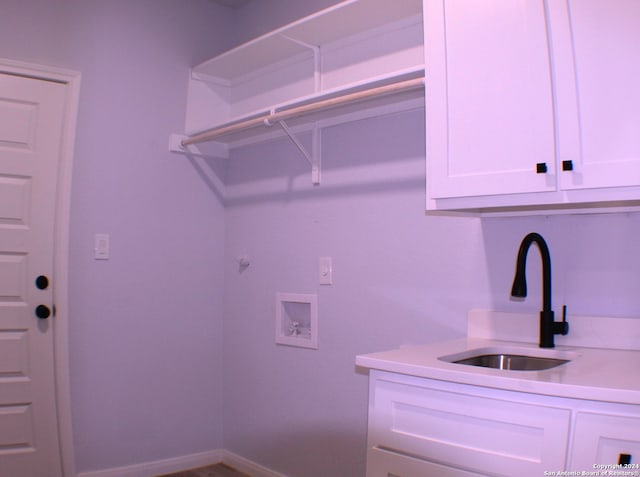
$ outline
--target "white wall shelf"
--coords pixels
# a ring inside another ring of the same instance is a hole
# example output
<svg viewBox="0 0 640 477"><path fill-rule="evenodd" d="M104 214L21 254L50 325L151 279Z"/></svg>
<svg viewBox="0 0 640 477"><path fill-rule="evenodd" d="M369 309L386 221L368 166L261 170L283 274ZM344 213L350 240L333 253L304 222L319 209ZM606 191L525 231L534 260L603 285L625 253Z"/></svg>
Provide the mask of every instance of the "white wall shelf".
<svg viewBox="0 0 640 477"><path fill-rule="evenodd" d="M171 136L170 150L178 153L208 155L193 145L205 141L215 141L218 146L208 148L216 156L225 158L233 147L288 134L295 140L295 134L355 119L422 107L424 100L424 59L422 13L422 0L403 0L399 2L384 0L347 0L278 29L195 66L189 79L185 133ZM320 163L312 151L307 155L313 167ZM273 127L285 120L285 128Z"/></svg>

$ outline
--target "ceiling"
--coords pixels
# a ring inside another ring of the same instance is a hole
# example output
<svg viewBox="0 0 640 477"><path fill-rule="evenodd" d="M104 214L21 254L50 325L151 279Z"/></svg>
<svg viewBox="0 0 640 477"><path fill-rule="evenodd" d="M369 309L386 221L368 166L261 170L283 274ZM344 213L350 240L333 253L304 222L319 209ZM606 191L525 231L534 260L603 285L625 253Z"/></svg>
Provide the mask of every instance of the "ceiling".
<svg viewBox="0 0 640 477"><path fill-rule="evenodd" d="M249 3L252 0L211 0L215 3L228 7L236 9L241 7Z"/></svg>

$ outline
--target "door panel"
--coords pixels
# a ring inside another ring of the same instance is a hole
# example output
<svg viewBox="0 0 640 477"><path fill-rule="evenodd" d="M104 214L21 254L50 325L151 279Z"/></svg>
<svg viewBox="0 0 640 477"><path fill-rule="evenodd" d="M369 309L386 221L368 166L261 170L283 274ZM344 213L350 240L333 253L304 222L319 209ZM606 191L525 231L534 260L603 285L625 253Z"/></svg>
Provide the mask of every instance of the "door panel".
<svg viewBox="0 0 640 477"><path fill-rule="evenodd" d="M35 278L45 274L53 284L53 234L57 177L65 97L65 85L58 83L0 73L0 475L17 476L61 477L61 471L55 399L53 332L53 318L38 319L33 310L41 304L53 309L53 286L42 289L36 287Z"/></svg>
<svg viewBox="0 0 640 477"><path fill-rule="evenodd" d="M576 82L574 102L568 104L573 107L560 110L560 114L576 117L580 126L579 147L574 148L573 154L562 156L562 160L573 160L573 170L561 173L563 189L636 186L640 183L640 108L640 91L637 80L640 75L640 56L637 49L640 39L640 3L636 0L568 0L568 4L573 58L563 58L564 62L576 66L570 79Z"/></svg>
<svg viewBox="0 0 640 477"><path fill-rule="evenodd" d="M486 0L479 2L460 0L424 0L425 29L427 134L428 193L431 199L435 199L517 193L546 192L556 190L554 113L545 0ZM546 173L537 173L538 164L546 164Z"/></svg>

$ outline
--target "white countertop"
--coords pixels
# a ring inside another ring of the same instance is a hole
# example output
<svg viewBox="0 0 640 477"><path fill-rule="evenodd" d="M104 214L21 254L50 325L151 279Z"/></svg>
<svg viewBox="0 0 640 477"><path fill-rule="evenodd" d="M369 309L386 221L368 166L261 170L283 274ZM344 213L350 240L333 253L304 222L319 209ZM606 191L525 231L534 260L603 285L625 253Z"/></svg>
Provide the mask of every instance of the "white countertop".
<svg viewBox="0 0 640 477"><path fill-rule="evenodd" d="M356 364L362 367L451 382L522 392L572 398L640 405L640 350L606 349L557 345L554 352L578 354L571 361L551 369L539 371L520 371L502 370L459 364L443 361L437 358L480 348L506 348L512 351L522 350L537 354L545 354L548 350L541 350L537 344L471 337L453 341L404 347L392 350L356 356Z"/></svg>

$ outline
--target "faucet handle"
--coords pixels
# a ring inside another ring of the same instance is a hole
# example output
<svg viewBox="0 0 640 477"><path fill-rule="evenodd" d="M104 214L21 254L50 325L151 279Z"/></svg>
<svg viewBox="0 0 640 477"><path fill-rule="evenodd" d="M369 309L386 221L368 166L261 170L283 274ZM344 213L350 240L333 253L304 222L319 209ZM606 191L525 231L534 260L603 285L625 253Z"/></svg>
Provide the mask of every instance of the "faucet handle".
<svg viewBox="0 0 640 477"><path fill-rule="evenodd" d="M562 321L555 324L556 326L556 330L555 334L558 334L567 335L569 331L569 324L566 320L567 305L563 305L562 310Z"/></svg>

